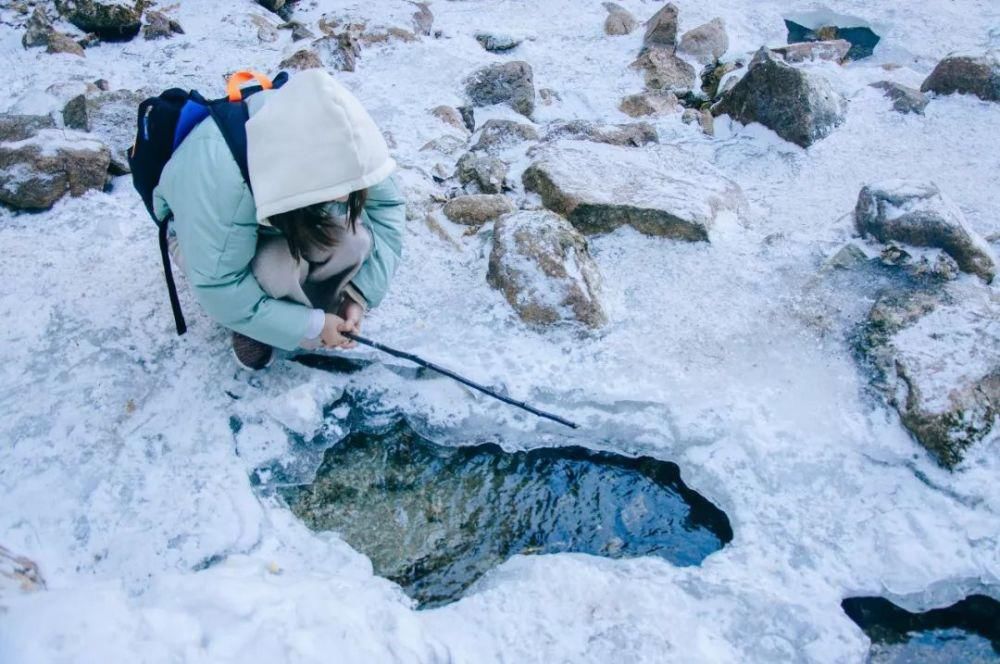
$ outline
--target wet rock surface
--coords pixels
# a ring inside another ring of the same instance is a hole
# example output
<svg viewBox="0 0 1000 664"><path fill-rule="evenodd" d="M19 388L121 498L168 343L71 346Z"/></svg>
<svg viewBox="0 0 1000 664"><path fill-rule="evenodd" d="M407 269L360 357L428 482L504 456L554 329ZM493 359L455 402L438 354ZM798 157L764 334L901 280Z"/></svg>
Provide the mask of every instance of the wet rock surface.
<svg viewBox="0 0 1000 664"><path fill-rule="evenodd" d="M845 119L846 103L826 80L791 66L779 60L767 48L762 48L755 56L746 75L712 108L713 114L717 116L726 114L743 123L757 122L773 130L781 137L802 147L807 147L827 136Z"/></svg>
<svg viewBox="0 0 1000 664"><path fill-rule="evenodd" d="M985 595L972 595L950 606L921 612L908 611L881 597L856 597L845 599L842 603L843 611L862 629L872 642L868 661L874 663L934 662L938 664L970 664L1000 661L1000 601Z"/></svg>
<svg viewBox="0 0 1000 664"><path fill-rule="evenodd" d="M588 251L586 239L563 218L549 211L522 211L501 218L495 225L493 249L490 256L487 282L502 293L524 322L541 326L565 322L577 322L591 328L599 328L608 321L600 300L601 276Z"/></svg>
<svg viewBox="0 0 1000 664"><path fill-rule="evenodd" d="M956 93L973 94L986 101L1000 102L1000 54L994 51L978 56L953 56L946 58L939 63L921 86L922 92L933 92L944 95Z"/></svg>
<svg viewBox="0 0 1000 664"><path fill-rule="evenodd" d="M647 457L632 458L575 447L549 448L510 453L493 444L452 447L434 444L401 423L384 430L354 433L328 449L312 483L280 489L293 512L314 530L336 532L355 548L369 556L377 573L396 582L425 609L457 600L479 578L514 555L576 552L617 558L656 555L678 565L695 565L733 538L727 515L683 483L677 465Z"/></svg>
<svg viewBox="0 0 1000 664"><path fill-rule="evenodd" d="M525 189L539 193L546 207L568 218L576 228L587 234L606 233L626 224L645 234L692 241L708 240L709 230L722 212L738 215L746 204L743 194L737 185L710 166L674 146L666 145L638 149L578 141L558 141L534 153L534 162L523 174Z"/></svg>

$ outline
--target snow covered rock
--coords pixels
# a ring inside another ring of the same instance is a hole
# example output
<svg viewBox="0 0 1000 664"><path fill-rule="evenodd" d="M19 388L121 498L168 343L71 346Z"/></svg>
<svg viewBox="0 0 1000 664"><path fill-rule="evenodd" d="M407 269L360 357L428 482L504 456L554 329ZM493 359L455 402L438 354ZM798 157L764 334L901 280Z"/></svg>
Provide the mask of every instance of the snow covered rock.
<svg viewBox="0 0 1000 664"><path fill-rule="evenodd" d="M432 35L434 16L426 2L417 2L413 5L418 9L412 16L414 29L417 34L428 36Z"/></svg>
<svg viewBox="0 0 1000 664"><path fill-rule="evenodd" d="M55 121L48 115L28 115L0 114L0 142L22 141L34 135L40 130L55 127Z"/></svg>
<svg viewBox="0 0 1000 664"><path fill-rule="evenodd" d="M710 165L674 146L661 145L638 149L578 141L560 141L544 147L533 155L535 160L523 175L525 189L539 193L546 207L567 217L576 228L587 234L607 233L627 224L644 234L692 241L708 240L709 230L721 213L740 214L747 203L738 185L723 176Z"/></svg>
<svg viewBox="0 0 1000 664"><path fill-rule="evenodd" d="M794 43L789 45L772 49L772 51L781 55L786 62L795 63L814 61L821 61L844 62L851 47L850 42L840 39L836 40Z"/></svg>
<svg viewBox="0 0 1000 664"><path fill-rule="evenodd" d="M710 112L689 108L684 111L681 118L683 123L692 125L697 124L704 134L710 136L714 136L714 118Z"/></svg>
<svg viewBox="0 0 1000 664"><path fill-rule="evenodd" d="M659 138L656 129L650 124L646 122L641 122L622 124L605 124L582 120L574 120L566 122L557 122L549 126L545 139L550 140L562 138L584 140L614 145L638 147L652 143L659 143Z"/></svg>
<svg viewBox="0 0 1000 664"><path fill-rule="evenodd" d="M531 125L503 119L490 119L482 126L478 140L473 146L471 150L491 152L502 150L527 141L538 141L539 137L537 130Z"/></svg>
<svg viewBox="0 0 1000 664"><path fill-rule="evenodd" d="M474 106L485 106L499 104L506 104L529 118L534 110L535 92L532 68L526 61L513 61L490 65L479 70L466 80L465 89Z"/></svg>
<svg viewBox="0 0 1000 664"><path fill-rule="evenodd" d="M467 186L473 186L479 193L490 194L498 194L507 188L507 179L508 165L499 158L479 152L468 152L459 159L456 168L456 175L460 183Z"/></svg>
<svg viewBox="0 0 1000 664"><path fill-rule="evenodd" d="M855 210L855 222L858 232L864 236L872 236L881 242L893 241L920 247L933 247L941 249L954 259L962 271L978 275L989 284L996 273L996 259L988 244L968 227L960 210L949 200L943 196L935 184L928 182L911 182L894 180L866 186L861 190Z"/></svg>
<svg viewBox="0 0 1000 664"><path fill-rule="evenodd" d="M450 200L444 205L443 212L448 219L456 223L471 226L480 226L515 210L515 206L509 198L501 194L474 194L470 195L459 196Z"/></svg>
<svg viewBox="0 0 1000 664"><path fill-rule="evenodd" d="M626 35L632 33L638 26L638 22L634 16L625 8L613 2L604 2L603 5L608 12L604 25L605 34L612 36Z"/></svg>
<svg viewBox="0 0 1000 664"><path fill-rule="evenodd" d="M47 46L49 41L49 36L53 28L43 6L37 5L34 9L25 26L25 32L22 36L22 45L26 48Z"/></svg>
<svg viewBox="0 0 1000 664"><path fill-rule="evenodd" d="M446 105L440 105L431 109L430 113L435 117L465 134L470 133L459 110L454 107Z"/></svg>
<svg viewBox="0 0 1000 664"><path fill-rule="evenodd" d="M43 129L25 140L0 143L0 202L21 209L48 209L66 193L78 196L93 188L99 190L104 187L110 162L110 153L104 145L82 133L52 129Z"/></svg>
<svg viewBox="0 0 1000 664"><path fill-rule="evenodd" d="M761 48L750 63L747 74L711 109L715 116L727 114L743 124L757 122L773 130L781 137L804 148L829 135L835 127L843 122L846 110L846 102L826 80L791 66L779 60L766 48Z"/></svg>
<svg viewBox="0 0 1000 664"><path fill-rule="evenodd" d="M46 52L50 54L58 54L62 53L85 57L84 48L76 41L66 34L53 30L47 35L47 47Z"/></svg>
<svg viewBox="0 0 1000 664"><path fill-rule="evenodd" d="M145 19L146 23L143 27L143 35L146 40L152 40L171 37L175 34L184 34L184 30L176 20L171 19L160 11L147 10L145 14Z"/></svg>
<svg viewBox="0 0 1000 664"><path fill-rule="evenodd" d="M17 555L0 544L0 597L4 596L10 590L21 592L28 592L45 589L46 584L36 563L25 556Z"/></svg>
<svg viewBox="0 0 1000 664"><path fill-rule="evenodd" d="M361 50L360 44L356 36L349 32L324 36L312 42L312 47L326 67L343 71L355 71L356 62Z"/></svg>
<svg viewBox="0 0 1000 664"><path fill-rule="evenodd" d="M111 166L114 174L125 174L130 172L127 156L127 152L134 140L136 110L141 102L150 95L150 91L117 90L79 95L68 102L63 112L64 123L69 128L93 132L111 151Z"/></svg>
<svg viewBox="0 0 1000 664"><path fill-rule="evenodd" d="M630 67L643 71L646 87L651 90L662 91L674 91L681 93L696 89L696 72L694 67L676 55L673 49L654 47L644 50Z"/></svg>
<svg viewBox="0 0 1000 664"><path fill-rule="evenodd" d="M954 93L973 94L987 101L1000 102L1000 54L994 50L980 56L951 56L941 60L921 86L921 92L933 92L946 95Z"/></svg>
<svg viewBox="0 0 1000 664"><path fill-rule="evenodd" d="M672 93L643 92L626 96L620 101L619 110L632 117L638 117L661 114L672 111L678 106L678 98Z"/></svg>
<svg viewBox="0 0 1000 664"><path fill-rule="evenodd" d="M513 36L508 34L499 34L482 32L476 34L475 38L486 51L493 53L505 53L517 47L522 43L522 39Z"/></svg>
<svg viewBox="0 0 1000 664"><path fill-rule="evenodd" d="M697 27L683 34L678 45L678 52L694 57L700 64L708 64L718 61L727 51L729 47L729 41L724 22L722 18L717 17L707 23Z"/></svg>
<svg viewBox="0 0 1000 664"><path fill-rule="evenodd" d="M61 15L74 25L84 31L97 34L101 39L110 41L131 39L137 35L141 26L140 18L147 3L143 0L56 0L56 6Z"/></svg>
<svg viewBox="0 0 1000 664"><path fill-rule="evenodd" d="M880 81L870 85L883 91L885 96L893 101L893 110L904 114L911 113L922 114L929 101L928 97L919 90L891 81Z"/></svg>
<svg viewBox="0 0 1000 664"><path fill-rule="evenodd" d="M561 322L577 322L591 328L598 328L608 321L600 300L601 277L597 267L590 256L585 238L564 219L548 211L520 211L501 218L494 227L494 242L490 257L487 278L489 284L500 291L523 320L533 325L549 325Z"/></svg>
<svg viewBox="0 0 1000 664"><path fill-rule="evenodd" d="M301 71L316 68L323 68L324 65L316 51L310 48L304 48L296 51L292 54L284 59L279 63L279 69L289 69Z"/></svg>
<svg viewBox="0 0 1000 664"><path fill-rule="evenodd" d="M643 49L656 48L665 49L672 53L675 48L677 40L678 20L679 9L672 3L667 3L647 21L643 42Z"/></svg>
<svg viewBox="0 0 1000 664"><path fill-rule="evenodd" d="M819 11L802 14L785 20L789 44L823 41L846 40L851 44L845 59L858 60L871 56L881 39L863 19L842 15L838 16ZM840 26L830 24L831 20L838 22Z"/></svg>
<svg viewBox="0 0 1000 664"><path fill-rule="evenodd" d="M960 461L967 448L990 433L1000 415L1000 295L975 280L951 281L941 292L920 291L883 296L871 310L860 341L860 349L877 371L876 386L899 413L904 427L946 467L952 467Z"/></svg>

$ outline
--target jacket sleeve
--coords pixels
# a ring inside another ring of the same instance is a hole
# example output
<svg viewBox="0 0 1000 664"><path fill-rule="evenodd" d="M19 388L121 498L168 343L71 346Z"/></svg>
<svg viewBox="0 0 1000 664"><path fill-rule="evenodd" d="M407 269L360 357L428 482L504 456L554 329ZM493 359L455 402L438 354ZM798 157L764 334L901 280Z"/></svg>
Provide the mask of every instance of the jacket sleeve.
<svg viewBox="0 0 1000 664"><path fill-rule="evenodd" d="M362 218L372 234L372 251L351 282L355 289L361 293L369 307L376 307L384 298L402 255L402 248L405 219L405 202L394 178L390 177L375 185L370 187Z"/></svg>
<svg viewBox="0 0 1000 664"><path fill-rule="evenodd" d="M313 310L301 304L268 296L254 277L250 265L256 251L258 230L252 196L218 130L189 136L168 163L156 193L158 213L168 205L174 216L174 225L184 263L184 269L198 301L212 318L226 327L268 344L287 350L293 350L308 334Z"/></svg>

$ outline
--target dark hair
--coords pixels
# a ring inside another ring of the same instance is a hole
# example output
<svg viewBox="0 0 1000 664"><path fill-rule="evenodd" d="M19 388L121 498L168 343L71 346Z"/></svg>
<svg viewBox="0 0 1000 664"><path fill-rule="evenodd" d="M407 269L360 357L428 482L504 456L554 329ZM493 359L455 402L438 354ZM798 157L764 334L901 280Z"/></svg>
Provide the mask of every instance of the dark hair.
<svg viewBox="0 0 1000 664"><path fill-rule="evenodd" d="M336 242L331 227L333 218L326 203L319 203L271 216L268 220L272 226L282 232L289 246L292 256L298 260L302 259L302 249L310 245L333 246ZM367 188L349 193L347 202L348 226L353 233L356 229L356 221L363 211L367 197Z"/></svg>

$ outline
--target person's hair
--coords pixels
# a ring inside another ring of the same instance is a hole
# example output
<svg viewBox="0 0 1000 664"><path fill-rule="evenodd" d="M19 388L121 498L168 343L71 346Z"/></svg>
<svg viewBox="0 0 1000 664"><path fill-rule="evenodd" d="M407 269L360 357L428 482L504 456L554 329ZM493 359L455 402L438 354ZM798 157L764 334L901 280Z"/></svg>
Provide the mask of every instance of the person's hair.
<svg viewBox="0 0 1000 664"><path fill-rule="evenodd" d="M333 219L328 207L328 203L319 203L271 216L268 220L272 226L282 232L288 244L292 256L298 260L302 260L302 252L305 247L312 245L333 246L336 242L331 228ZM353 233L356 229L356 222L364 208L367 197L367 188L349 193L347 202L348 226Z"/></svg>

